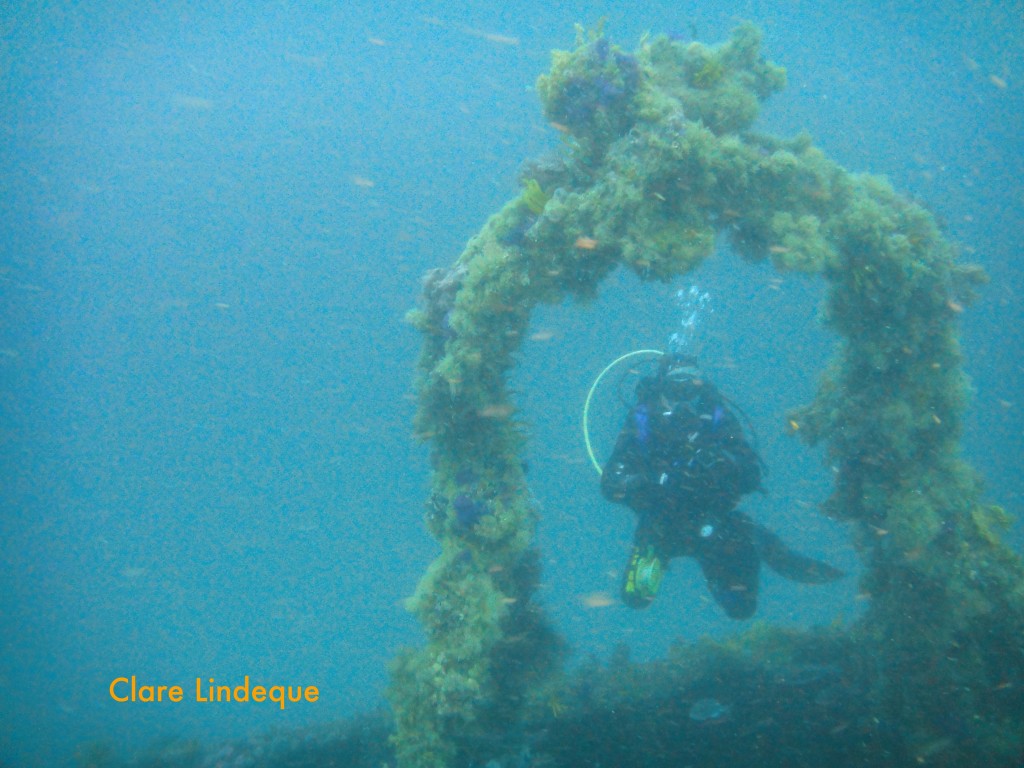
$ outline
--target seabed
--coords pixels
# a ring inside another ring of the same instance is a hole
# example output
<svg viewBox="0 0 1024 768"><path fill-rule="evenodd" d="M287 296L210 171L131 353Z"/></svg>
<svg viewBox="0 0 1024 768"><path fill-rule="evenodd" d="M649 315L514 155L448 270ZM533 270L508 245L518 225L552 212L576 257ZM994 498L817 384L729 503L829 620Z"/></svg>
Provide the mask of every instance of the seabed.
<svg viewBox="0 0 1024 768"><path fill-rule="evenodd" d="M452 265L425 277L423 303L409 318L423 334L416 434L430 443L433 473L425 523L442 547L408 604L425 627L427 643L396 658L389 693L392 712L278 738L279 749L254 753L239 742L220 764L199 744L190 755L141 757L131 765L374 766L785 766L1020 766L1024 761L1024 582L1020 559L1001 539L1009 520L1001 508L983 501L981 480L959 454L960 423L969 393L957 337L957 320L986 277L980 268L962 264L930 214L878 177L851 174L824 156L808 137L778 138L751 131L763 102L785 86L785 71L762 56L760 30L744 23L720 46L653 36L628 53L597 31L579 30L573 51L556 51L538 86L546 117L566 137L562 154L528 165L521 194L492 216ZM537 516L522 469L523 434L505 383L535 305L593 296L603 278L622 265L646 280L670 281L696 268L722 237L740 258L827 280L825 320L838 339L814 400L786 417L797 438L825 446L836 480L823 512L847 523L865 569L860 589L869 606L852 626L801 631L758 624L734 639L677 645L663 661L635 665L622 650L606 664L566 670L562 642L532 597L540 574L534 536Z"/></svg>

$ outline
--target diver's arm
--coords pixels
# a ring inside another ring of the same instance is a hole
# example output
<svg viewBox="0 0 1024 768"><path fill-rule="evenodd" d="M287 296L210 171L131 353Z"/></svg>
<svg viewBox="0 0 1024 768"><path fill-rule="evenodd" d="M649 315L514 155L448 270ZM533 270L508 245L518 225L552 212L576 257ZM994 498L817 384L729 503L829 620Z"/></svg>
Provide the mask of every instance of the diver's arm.
<svg viewBox="0 0 1024 768"><path fill-rule="evenodd" d="M606 499L615 503L630 505L635 499L637 495L647 484L643 476L627 469L635 464L624 460L623 456L616 451L604 467L601 479L601 492Z"/></svg>
<svg viewBox="0 0 1024 768"><path fill-rule="evenodd" d="M610 501L631 506L637 501L639 495L649 486L648 477L646 473L650 458L646 453L637 432L637 407L633 407L629 413L617 438L614 450L603 468L601 480L601 491L603 496Z"/></svg>

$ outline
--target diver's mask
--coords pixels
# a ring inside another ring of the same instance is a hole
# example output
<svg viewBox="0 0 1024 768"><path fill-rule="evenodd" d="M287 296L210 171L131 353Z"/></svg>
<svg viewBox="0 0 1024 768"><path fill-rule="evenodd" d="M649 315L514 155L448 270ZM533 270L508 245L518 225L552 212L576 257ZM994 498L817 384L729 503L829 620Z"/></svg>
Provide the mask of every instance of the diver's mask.
<svg viewBox="0 0 1024 768"><path fill-rule="evenodd" d="M663 369L663 377L669 381L678 382L688 381L701 378L702 375L696 358L691 356L675 355L671 355L662 363Z"/></svg>

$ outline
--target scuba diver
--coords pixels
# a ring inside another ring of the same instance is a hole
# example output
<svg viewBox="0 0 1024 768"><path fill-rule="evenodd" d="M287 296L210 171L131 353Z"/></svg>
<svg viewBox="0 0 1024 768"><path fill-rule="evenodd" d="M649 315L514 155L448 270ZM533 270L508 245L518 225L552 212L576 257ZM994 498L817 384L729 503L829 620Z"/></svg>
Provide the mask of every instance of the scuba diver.
<svg viewBox="0 0 1024 768"><path fill-rule="evenodd" d="M622 588L623 601L633 608L644 608L656 598L667 562L676 557L695 557L715 600L733 620L750 618L756 609L761 561L786 578L803 583L827 583L843 576L843 572L790 550L778 536L755 522L736 507L744 495L761 489L762 462L745 437L743 427L713 383L703 376L694 357L672 352L661 357L655 374L641 379L636 388L636 401L629 411L613 451L602 472L601 490L606 499L630 507L639 518Z"/></svg>

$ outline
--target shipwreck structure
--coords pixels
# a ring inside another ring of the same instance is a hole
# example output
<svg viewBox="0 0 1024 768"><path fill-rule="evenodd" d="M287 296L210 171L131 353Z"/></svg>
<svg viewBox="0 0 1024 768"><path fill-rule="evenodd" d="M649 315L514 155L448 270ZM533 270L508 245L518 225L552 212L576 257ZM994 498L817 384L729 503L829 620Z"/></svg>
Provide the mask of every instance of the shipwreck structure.
<svg viewBox="0 0 1024 768"><path fill-rule="evenodd" d="M983 501L979 478L959 454L961 418L969 394L957 338L957 318L985 277L980 269L961 264L930 213L875 176L851 174L824 156L807 137L780 139L751 130L763 102L785 86L785 70L763 58L758 28L744 24L717 47L656 36L627 53L601 33L579 32L574 51L558 51L538 86L546 118L568 138L561 158L532 165L521 193L490 218L451 266L428 274L413 322L422 331L417 434L431 445L433 476L425 523L442 547L409 603L427 631L426 647L401 654L393 666L390 696L395 718L394 750L401 766L499 765L515 754L521 764L685 765L1018 765L1024 744L1024 580L1020 560L1000 539L1006 513ZM828 283L825 320L838 339L814 400L788 417L800 438L825 445L836 475L824 512L847 522L865 567L862 588L871 605L852 628L799 632L760 628L732 641L682 647L654 666L614 661L608 669L573 675L560 670L560 642L531 596L540 570L533 541L537 516L522 469L523 439L505 381L536 304L595 294L603 278L622 265L648 280L669 281L699 266L720 237L745 261L771 260L777 269L818 275ZM737 703L717 710L706 692L712 682Z"/></svg>

